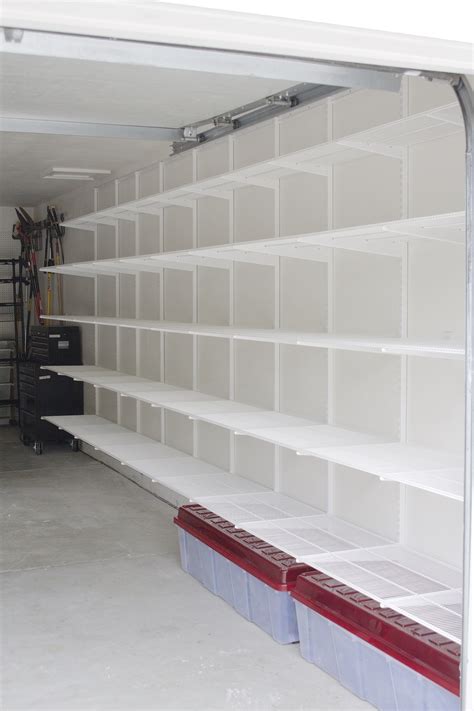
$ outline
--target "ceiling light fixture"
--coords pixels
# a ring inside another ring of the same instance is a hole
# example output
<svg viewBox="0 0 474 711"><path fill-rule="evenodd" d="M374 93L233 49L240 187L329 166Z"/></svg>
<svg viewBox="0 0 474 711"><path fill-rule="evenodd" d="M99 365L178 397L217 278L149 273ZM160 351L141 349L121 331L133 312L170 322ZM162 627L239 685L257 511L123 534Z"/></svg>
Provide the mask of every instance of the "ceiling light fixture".
<svg viewBox="0 0 474 711"><path fill-rule="evenodd" d="M69 180L92 181L94 180L99 176L112 174L110 170L89 168L57 167L53 167L50 172L43 176L43 179L62 180Z"/></svg>

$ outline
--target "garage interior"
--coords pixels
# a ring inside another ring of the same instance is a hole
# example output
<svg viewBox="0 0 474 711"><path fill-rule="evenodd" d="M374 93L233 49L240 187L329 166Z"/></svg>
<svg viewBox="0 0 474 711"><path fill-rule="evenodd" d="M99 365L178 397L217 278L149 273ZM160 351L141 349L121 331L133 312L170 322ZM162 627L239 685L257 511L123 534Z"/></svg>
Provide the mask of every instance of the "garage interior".
<svg viewBox="0 0 474 711"><path fill-rule="evenodd" d="M411 72L321 64L310 69L249 67L244 56L154 45L61 34L5 30L1 40L0 323L0 463L3 510L2 554L3 700L6 709L422 709L470 709L460 701L466 432L466 124L452 82ZM303 570L295 583L274 586L267 574L254 570L256 552L227 554L221 539L213 545L208 528L215 517ZM382 616L381 629L389 630L391 612L405 637L363 628L362 616L349 620L321 587L323 578ZM251 606L273 605L270 588L286 612L267 630ZM245 572L250 613L239 610L235 565ZM219 565L229 559L223 579L232 582L233 604L219 589ZM313 608L300 577L319 590ZM81 345L73 361L66 356L78 331ZM37 356L41 337L49 343L48 356ZM253 589L252 575L265 587Z"/></svg>

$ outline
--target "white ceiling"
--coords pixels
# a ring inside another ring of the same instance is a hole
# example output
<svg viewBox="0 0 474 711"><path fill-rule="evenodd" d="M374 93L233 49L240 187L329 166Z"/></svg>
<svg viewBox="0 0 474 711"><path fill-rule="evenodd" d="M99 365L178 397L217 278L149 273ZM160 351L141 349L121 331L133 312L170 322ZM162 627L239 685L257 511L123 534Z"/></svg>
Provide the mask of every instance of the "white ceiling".
<svg viewBox="0 0 474 711"><path fill-rule="evenodd" d="M252 77L243 77L77 60L60 60L41 57L2 55L0 59L0 114L6 116L135 125L179 127L226 111L289 87L290 83ZM170 154L169 143L158 142L16 133L0 133L1 176L0 181L0 204L35 204L77 187L79 182L42 180L42 176L54 166L65 166L106 169L126 173L128 166L145 165Z"/></svg>
<svg viewBox="0 0 474 711"><path fill-rule="evenodd" d="M67 59L7 55L3 55L0 64L0 79L2 86L2 114L11 116L53 118L63 120L177 127L215 115L288 87L289 83L272 80L169 69Z"/></svg>
<svg viewBox="0 0 474 711"><path fill-rule="evenodd" d="M49 172L53 166L106 169L121 174L128 173L132 165L139 167L164 158L170 154L169 143L159 142L62 136L43 134L35 134L0 132L0 205L35 205L81 186L92 186L93 182L62 180L43 180L42 176ZM104 182L104 176L100 176L99 181Z"/></svg>

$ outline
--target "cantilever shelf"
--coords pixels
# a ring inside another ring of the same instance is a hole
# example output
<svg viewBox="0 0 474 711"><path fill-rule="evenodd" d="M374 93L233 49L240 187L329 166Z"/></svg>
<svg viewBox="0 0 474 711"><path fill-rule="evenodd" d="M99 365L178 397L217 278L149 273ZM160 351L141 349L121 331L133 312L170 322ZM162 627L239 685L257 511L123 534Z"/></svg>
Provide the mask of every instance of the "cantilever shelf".
<svg viewBox="0 0 474 711"><path fill-rule="evenodd" d="M461 635L461 595L460 590L462 575L460 570L415 553L403 545L396 543L327 514L311 515L294 514L290 511L275 521L263 515L261 494L196 497L198 502L237 525L320 570L375 599L383 605L395 609L455 641L459 642Z"/></svg>
<svg viewBox="0 0 474 711"><path fill-rule="evenodd" d="M263 410L244 403L216 398L212 395L93 366L43 366L43 368L92 385L97 388L103 388L131 398L227 429L239 435L250 436L295 451L301 455L312 456L372 474L388 481L394 481L459 500L463 499L463 457L441 451L389 442L379 437L296 417L279 412Z"/></svg>
<svg viewBox="0 0 474 711"><path fill-rule="evenodd" d="M277 547L335 577L386 605L401 610L408 616L456 641L460 639L459 591L462 575L459 570L414 553L405 547L291 498L274 492L247 479L229 473L100 417L84 415L80 416L47 416L43 418L137 471L190 500L195 500Z"/></svg>
<svg viewBox="0 0 474 711"><path fill-rule="evenodd" d="M332 166L375 154L401 158L406 148L416 144L457 133L464 129L458 105L454 102L445 106L403 118L396 121L332 141L270 159L253 165L140 199L65 221L63 226L92 231L98 224L115 225L117 219L135 220L139 213L157 214L165 207L172 205L192 207L197 200L209 197L231 199L234 190L250 185L274 188L281 178L296 172L304 172L325 176Z"/></svg>
<svg viewBox="0 0 474 711"><path fill-rule="evenodd" d="M168 488L188 499L201 495L220 495L236 493L247 493L265 491L263 487L248 479L231 474L213 465L185 454L181 451L160 443L95 415L45 416L41 418L48 421L118 461L124 466L129 466L151 480Z"/></svg>
<svg viewBox="0 0 474 711"><path fill-rule="evenodd" d="M82 315L45 315L41 317L46 320L147 330L159 332L232 339L330 349L412 356L417 356L450 359L463 359L465 352L464 345L450 341L427 342L406 338L393 338L356 336L277 329L264 329L206 325L197 323L191 323L147 320L139 319Z"/></svg>
<svg viewBox="0 0 474 711"><path fill-rule="evenodd" d="M228 244L211 247L160 253L146 255L44 267L41 271L81 276L94 276L98 274L135 274L141 272L157 272L164 268L190 271L200 266L228 269L235 262L246 262L272 266L276 266L279 257L288 257L316 261L327 261L330 248L336 248L395 257L401 257L403 244L409 241L428 240L452 244L465 244L465 212L459 212L426 216L326 231Z"/></svg>

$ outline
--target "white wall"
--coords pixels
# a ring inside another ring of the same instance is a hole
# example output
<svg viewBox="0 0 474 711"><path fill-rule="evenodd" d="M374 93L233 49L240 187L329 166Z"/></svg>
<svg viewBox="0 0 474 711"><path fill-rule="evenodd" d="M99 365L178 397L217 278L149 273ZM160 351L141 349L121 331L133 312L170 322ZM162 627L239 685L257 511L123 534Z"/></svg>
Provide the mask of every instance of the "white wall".
<svg viewBox="0 0 474 711"><path fill-rule="evenodd" d="M195 281L192 272L165 270L162 283L158 275L98 277L95 295L91 279L74 277L67 280L66 299L68 313L92 313L185 321L267 327L429 339L463 339L464 248L412 241L400 258L336 249L320 262L280 257L279 268L240 263L228 270L197 268ZM84 329L84 361L105 366L269 408L418 445L457 451L462 449L463 409L463 370L461 362L278 345L100 327ZM195 211L185 207L166 207L163 218L142 214L136 224L122 220L117 227L99 226L95 254L93 232L69 230L64 243L68 262L180 249L461 210L464 202L463 138L437 139L409 149L404 159L376 155L334 167L328 177L299 173L281 180L279 188L247 187L235 192L232 201L214 198L199 201ZM87 406L106 417L307 502L434 557L460 564L462 515L461 504L350 469L326 463L246 437L233 438L232 433L167 412L160 418L159 411L104 391L88 393ZM92 190L60 198L59 207L71 217L168 188L370 127L455 100L449 88L410 78L399 95L365 91L346 93L175 157L98 188L96 207Z"/></svg>

